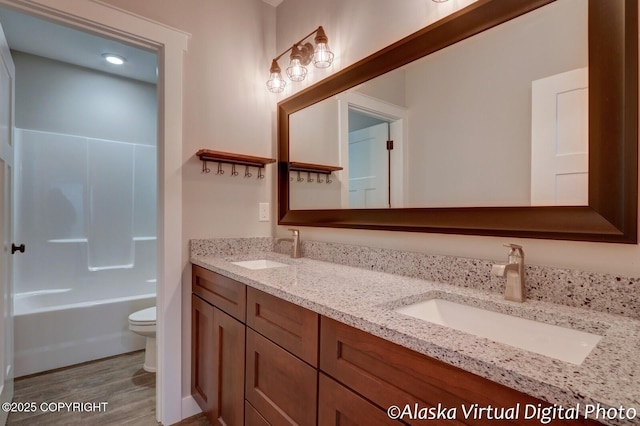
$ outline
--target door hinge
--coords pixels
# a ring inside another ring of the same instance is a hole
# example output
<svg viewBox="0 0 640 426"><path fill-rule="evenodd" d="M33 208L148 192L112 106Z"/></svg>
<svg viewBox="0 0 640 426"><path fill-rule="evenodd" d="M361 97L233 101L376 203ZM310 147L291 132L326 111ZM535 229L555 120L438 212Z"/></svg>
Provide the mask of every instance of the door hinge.
<svg viewBox="0 0 640 426"><path fill-rule="evenodd" d="M393 140L388 140L387 143L387 150L393 150L394 146L393 148L394 143L393 145Z"/></svg>

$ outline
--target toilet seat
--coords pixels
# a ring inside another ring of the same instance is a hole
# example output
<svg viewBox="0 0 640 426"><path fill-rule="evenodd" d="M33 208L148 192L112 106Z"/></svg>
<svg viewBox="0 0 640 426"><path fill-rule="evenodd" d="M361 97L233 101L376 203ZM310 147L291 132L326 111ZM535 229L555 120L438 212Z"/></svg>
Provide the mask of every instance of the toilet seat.
<svg viewBox="0 0 640 426"><path fill-rule="evenodd" d="M155 325L156 321L156 307L153 307L145 309L132 313L128 318L130 324L135 325Z"/></svg>

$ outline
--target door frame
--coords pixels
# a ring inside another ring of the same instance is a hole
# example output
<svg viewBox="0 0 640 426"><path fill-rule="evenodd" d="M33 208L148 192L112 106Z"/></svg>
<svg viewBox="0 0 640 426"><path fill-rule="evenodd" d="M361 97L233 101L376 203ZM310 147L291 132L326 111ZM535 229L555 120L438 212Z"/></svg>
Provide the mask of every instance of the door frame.
<svg viewBox="0 0 640 426"><path fill-rule="evenodd" d="M395 154L391 156L391 169L398 172L400 179L392 179L390 190L391 194L391 208L404 208L407 198L407 171L406 167L408 151L407 147L408 123L408 113L406 108L354 91L347 91L336 96L338 103L338 111L340 158L340 163L343 169L340 173L343 181L348 181L349 173L348 161L349 141L348 114L350 106L364 113L389 122L391 138L394 142L393 150ZM343 184L341 199L342 208L349 205L349 194L348 187Z"/></svg>
<svg viewBox="0 0 640 426"><path fill-rule="evenodd" d="M97 1L39 0L0 0L1 5L32 15L79 29L106 36L157 52L158 58L158 174L157 283L157 324L158 364L156 386L156 419L163 424L173 424L183 419L182 387L174 384L182 384L182 362L181 345L175 342L182 342L182 307L181 288L182 264L184 245L182 239L182 163L183 55L187 50L189 34L112 6ZM187 412L185 417L195 413Z"/></svg>
<svg viewBox="0 0 640 426"><path fill-rule="evenodd" d="M0 301L3 306L1 313L3 319L0 325L0 349L3 353L0 365L0 391L0 402L5 403L12 401L14 392L14 378L15 374L14 361L14 347L15 335L14 330L13 295L13 251L15 219L13 208L14 198L13 186L14 186L13 172L15 168L14 154L15 150L14 122L15 114L15 68L1 24L0 27L0 61L6 68L9 80L8 117L8 144L0 143L0 156L5 163L0 169L0 225L2 229L0 242L3 251L0 255L6 260L5 269L0 269L0 274L4 275L4 280ZM0 414L0 424L5 424L8 417L8 411L4 410ZM6 213L8 218L3 217Z"/></svg>

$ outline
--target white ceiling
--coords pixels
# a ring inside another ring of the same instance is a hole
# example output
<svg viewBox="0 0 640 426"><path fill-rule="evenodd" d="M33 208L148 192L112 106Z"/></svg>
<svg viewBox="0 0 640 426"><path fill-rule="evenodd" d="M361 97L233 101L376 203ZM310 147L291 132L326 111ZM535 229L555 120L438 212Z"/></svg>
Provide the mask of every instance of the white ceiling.
<svg viewBox="0 0 640 426"><path fill-rule="evenodd" d="M11 49L117 75L156 84L157 80L157 57L155 53L140 49L109 39L94 35L4 8L0 8L0 21L9 45ZM105 53L112 53L127 58L125 64L118 66L107 63L102 56Z"/></svg>

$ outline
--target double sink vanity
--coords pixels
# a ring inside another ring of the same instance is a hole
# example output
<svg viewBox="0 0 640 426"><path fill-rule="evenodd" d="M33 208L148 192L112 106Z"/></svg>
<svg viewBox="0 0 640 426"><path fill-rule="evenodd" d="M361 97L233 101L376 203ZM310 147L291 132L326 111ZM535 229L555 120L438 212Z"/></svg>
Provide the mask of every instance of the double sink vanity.
<svg viewBox="0 0 640 426"><path fill-rule="evenodd" d="M192 394L213 424L245 424L249 425L308 424L398 424L398 419L407 424L549 424L593 424L628 425L639 424L640 392L636 377L640 368L640 321L631 318L540 301L511 302L501 294L305 258L296 259L273 251L249 249L192 254L193 273L192 356Z"/></svg>

